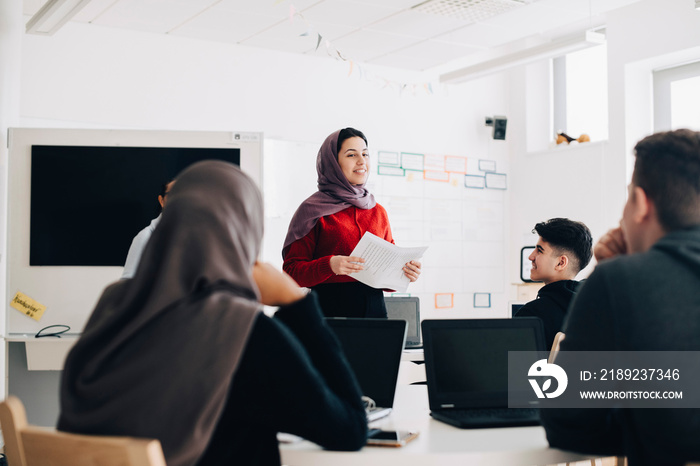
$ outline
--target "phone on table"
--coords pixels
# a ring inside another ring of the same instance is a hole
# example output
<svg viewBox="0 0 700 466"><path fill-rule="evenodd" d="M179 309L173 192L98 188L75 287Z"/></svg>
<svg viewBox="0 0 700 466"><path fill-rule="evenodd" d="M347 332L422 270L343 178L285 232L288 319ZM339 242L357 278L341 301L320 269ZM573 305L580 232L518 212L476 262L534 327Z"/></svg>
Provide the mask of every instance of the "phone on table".
<svg viewBox="0 0 700 466"><path fill-rule="evenodd" d="M392 430L370 429L368 436L367 445L378 446L401 447L418 436L418 432L405 431L399 430Z"/></svg>

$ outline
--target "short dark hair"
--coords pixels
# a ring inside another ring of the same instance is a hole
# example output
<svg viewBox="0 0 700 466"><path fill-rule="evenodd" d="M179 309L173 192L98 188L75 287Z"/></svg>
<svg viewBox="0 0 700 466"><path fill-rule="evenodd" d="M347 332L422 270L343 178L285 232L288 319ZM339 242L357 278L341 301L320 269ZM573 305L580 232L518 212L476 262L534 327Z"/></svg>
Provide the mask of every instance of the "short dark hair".
<svg viewBox="0 0 700 466"><path fill-rule="evenodd" d="M555 249L569 252L574 255L573 265L577 273L588 265L592 256L592 246L593 242L591 233L587 226L583 223L565 218L553 218L543 222L537 223L534 228L533 233L537 233L543 240L551 245Z"/></svg>
<svg viewBox="0 0 700 466"><path fill-rule="evenodd" d="M174 178L169 178L168 181L163 182L161 186L159 195L162 197L165 197L168 193L167 189L168 185L174 181L176 179Z"/></svg>
<svg viewBox="0 0 700 466"><path fill-rule="evenodd" d="M162 183L160 188L159 197L161 197L165 198L168 193L167 190L167 186L174 181L175 181L175 178L168 178L168 181L166 181ZM159 202L156 202L156 213L160 214L159 213L163 210Z"/></svg>
<svg viewBox="0 0 700 466"><path fill-rule="evenodd" d="M368 144L367 138L365 136L362 132L356 129L348 127L341 130L338 137L338 138L336 151L339 155L342 144L344 141L353 137L358 137L362 138L365 142L365 144Z"/></svg>
<svg viewBox="0 0 700 466"><path fill-rule="evenodd" d="M657 133L640 140L635 147L636 160L631 183L643 189L647 196L654 203L661 226L667 231L677 230L700 224L700 133L686 129Z"/></svg>

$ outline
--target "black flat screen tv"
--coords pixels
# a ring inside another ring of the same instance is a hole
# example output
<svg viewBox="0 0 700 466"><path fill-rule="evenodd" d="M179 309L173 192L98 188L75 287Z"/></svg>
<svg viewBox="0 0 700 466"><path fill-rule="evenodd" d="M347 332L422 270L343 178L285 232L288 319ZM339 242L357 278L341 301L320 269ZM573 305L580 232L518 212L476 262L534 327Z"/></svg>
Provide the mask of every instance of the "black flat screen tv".
<svg viewBox="0 0 700 466"><path fill-rule="evenodd" d="M31 154L30 266L123 266L132 238L160 213L157 200L162 184L172 179L185 168L195 162L208 159L224 160L240 166L240 148L109 147L32 145Z"/></svg>

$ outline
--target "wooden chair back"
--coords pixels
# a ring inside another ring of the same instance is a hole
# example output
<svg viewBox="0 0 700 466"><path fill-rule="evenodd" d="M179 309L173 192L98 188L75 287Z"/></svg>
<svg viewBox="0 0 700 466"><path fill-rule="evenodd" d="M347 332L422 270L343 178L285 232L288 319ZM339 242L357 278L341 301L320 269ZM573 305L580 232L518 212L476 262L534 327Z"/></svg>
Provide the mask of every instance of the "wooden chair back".
<svg viewBox="0 0 700 466"><path fill-rule="evenodd" d="M159 440L126 437L83 435L60 432L52 429L28 425L25 408L20 400L14 396L10 396L0 404L0 424L5 444L5 453L9 465L16 466L167 466Z"/></svg>
<svg viewBox="0 0 700 466"><path fill-rule="evenodd" d="M565 336L564 332L558 332L555 336L551 349L548 359L548 363L553 363L556 356L559 351L561 342L564 340Z"/></svg>

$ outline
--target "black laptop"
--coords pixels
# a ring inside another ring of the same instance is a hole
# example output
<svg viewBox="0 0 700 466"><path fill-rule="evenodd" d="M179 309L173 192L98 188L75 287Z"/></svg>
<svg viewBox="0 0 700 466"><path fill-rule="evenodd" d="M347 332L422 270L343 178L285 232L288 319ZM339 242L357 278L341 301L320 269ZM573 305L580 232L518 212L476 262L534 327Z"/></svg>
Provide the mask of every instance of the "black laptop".
<svg viewBox="0 0 700 466"><path fill-rule="evenodd" d="M407 349L417 349L422 348L422 344L420 336L420 303L418 297L384 297L388 316L389 319L403 319L408 323L405 347Z"/></svg>
<svg viewBox="0 0 700 466"><path fill-rule="evenodd" d="M354 372L364 396L370 398L375 403L366 405L368 421L373 421L389 414L392 410L402 352L405 344L407 323L403 320L360 318L326 318L326 321L335 333Z"/></svg>
<svg viewBox="0 0 700 466"><path fill-rule="evenodd" d="M476 428L539 425L538 409L534 408L508 408L508 351L545 351L543 326L540 319L532 317L514 319L424 320L422 324L426 372L431 416L436 419L461 428ZM524 377L521 389L526 390L529 384Z"/></svg>

